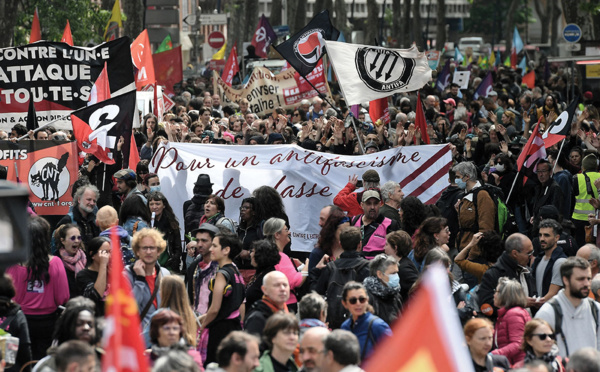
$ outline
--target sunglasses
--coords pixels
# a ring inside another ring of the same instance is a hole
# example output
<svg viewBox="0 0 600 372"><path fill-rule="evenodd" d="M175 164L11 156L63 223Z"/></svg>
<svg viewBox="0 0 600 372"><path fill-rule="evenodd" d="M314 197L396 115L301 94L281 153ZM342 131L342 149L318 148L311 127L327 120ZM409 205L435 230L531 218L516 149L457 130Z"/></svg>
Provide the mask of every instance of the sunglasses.
<svg viewBox="0 0 600 372"><path fill-rule="evenodd" d="M542 334L534 334L531 336L536 336L542 341L546 340L547 336L548 337L552 340L556 340L556 336L554 333L548 334L540 333Z"/></svg>
<svg viewBox="0 0 600 372"><path fill-rule="evenodd" d="M70 239L72 241L81 241L82 239L82 237L80 236L71 236Z"/></svg>
<svg viewBox="0 0 600 372"><path fill-rule="evenodd" d="M357 298L356 297L352 297L348 299L348 301L351 305L355 305L358 301L359 302L362 304L363 304L367 302L367 298L362 296Z"/></svg>

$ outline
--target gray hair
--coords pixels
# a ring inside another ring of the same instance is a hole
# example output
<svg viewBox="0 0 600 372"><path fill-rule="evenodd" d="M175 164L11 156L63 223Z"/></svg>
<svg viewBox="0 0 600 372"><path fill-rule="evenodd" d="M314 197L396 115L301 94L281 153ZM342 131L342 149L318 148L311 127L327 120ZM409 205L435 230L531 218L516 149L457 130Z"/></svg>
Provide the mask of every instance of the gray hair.
<svg viewBox="0 0 600 372"><path fill-rule="evenodd" d="M599 296L597 294L598 290L600 290L600 278L594 278L591 282L591 290L595 297Z"/></svg>
<svg viewBox="0 0 600 372"><path fill-rule="evenodd" d="M464 176L468 176L471 180L476 181L477 181L477 169L474 163L465 161L456 165L452 168L453 172L462 174Z"/></svg>
<svg viewBox="0 0 600 372"><path fill-rule="evenodd" d="M165 354L156 360L151 372L166 372L177 371L196 372L200 372L198 365L193 359L186 351L177 349L175 350L170 350Z"/></svg>
<svg viewBox="0 0 600 372"><path fill-rule="evenodd" d="M509 309L513 307L521 307L525 308L527 305L527 296L526 296L522 286L517 280L506 277L501 277L498 281L498 299L500 306Z"/></svg>
<svg viewBox="0 0 600 372"><path fill-rule="evenodd" d="M589 260L590 261L596 260L599 266L600 264L600 248L592 244L589 244L590 251Z"/></svg>
<svg viewBox="0 0 600 372"><path fill-rule="evenodd" d="M358 365L360 362L361 349L357 338L354 334L346 330L336 329L326 336L323 341L325 354L332 350L334 361L343 366L352 365Z"/></svg>
<svg viewBox="0 0 600 372"><path fill-rule="evenodd" d="M567 370L578 372L595 372L600 371L600 353L592 347L586 347L581 349L580 349L569 356L569 360L567 364Z"/></svg>
<svg viewBox="0 0 600 372"><path fill-rule="evenodd" d="M377 272L380 271L384 274L389 266L396 265L398 264L398 261L394 258L385 254L379 254L370 262L369 267L369 272L372 277L377 277Z"/></svg>
<svg viewBox="0 0 600 372"><path fill-rule="evenodd" d="M93 185L89 184L85 184L78 188L73 197L73 208L77 208L79 204L79 200L85 192L86 190L90 190L94 192L96 197L97 201L99 197L99 191L97 187Z"/></svg>
<svg viewBox="0 0 600 372"><path fill-rule="evenodd" d="M302 297L301 301L298 304L298 312L300 320L312 318L313 319L320 319L321 313L326 314L327 309L328 305L324 298L316 292L312 292Z"/></svg>
<svg viewBox="0 0 600 372"><path fill-rule="evenodd" d="M519 233L514 233L507 238L505 242L505 252L509 253L509 254L513 251L521 252L522 250L523 239L525 236Z"/></svg>
<svg viewBox="0 0 600 372"><path fill-rule="evenodd" d="M268 240L275 245L275 241L274 234L281 231L287 225L283 219L273 217L266 220L263 226L263 234L267 240Z"/></svg>
<svg viewBox="0 0 600 372"><path fill-rule="evenodd" d="M388 181L382 185L380 191L384 202L386 202L389 200L391 196L394 192L397 187L399 187L399 183L392 181Z"/></svg>
<svg viewBox="0 0 600 372"><path fill-rule="evenodd" d="M405 122L409 119L408 118L406 114L401 112L402 113L398 113L395 118L398 123L407 123Z"/></svg>

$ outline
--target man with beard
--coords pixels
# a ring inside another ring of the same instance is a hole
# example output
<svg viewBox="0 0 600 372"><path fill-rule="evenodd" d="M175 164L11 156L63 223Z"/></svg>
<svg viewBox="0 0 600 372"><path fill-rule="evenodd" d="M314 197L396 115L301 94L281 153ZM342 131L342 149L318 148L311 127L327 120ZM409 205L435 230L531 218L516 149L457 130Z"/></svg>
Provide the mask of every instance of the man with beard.
<svg viewBox="0 0 600 372"><path fill-rule="evenodd" d="M398 223L380 214L380 209L383 204L380 190L376 187L363 192L361 206L363 210L363 214L355 217L351 220L351 225L361 228L362 242L362 255L367 258L376 256L377 254L384 253L384 249L386 241L386 235L391 232L398 230Z"/></svg>
<svg viewBox="0 0 600 372"><path fill-rule="evenodd" d="M73 197L73 208L57 223L57 228L65 224L73 223L77 225L81 231L82 240L85 245L93 238L99 236L100 230L96 223L96 203L99 197L99 191L94 185L87 184L77 189Z"/></svg>
<svg viewBox="0 0 600 372"><path fill-rule="evenodd" d="M597 350L600 348L600 333L598 329L598 314L600 310L600 305L591 299L587 298L589 294L591 281L590 263L580 257L569 257L562 265L560 271L564 287L555 297L543 305L535 317L545 320L554 328L559 349L558 354L563 358L585 347L592 347ZM542 336L533 335L538 338Z"/></svg>
<svg viewBox="0 0 600 372"><path fill-rule="evenodd" d="M532 272L535 279L537 292L543 302L547 301L556 295L563 285L560 273L560 268L567 258L562 249L557 244L560 238L560 234L562 229L558 222L552 219L545 219L540 222L539 229L539 240L542 252L536 257L532 266Z"/></svg>

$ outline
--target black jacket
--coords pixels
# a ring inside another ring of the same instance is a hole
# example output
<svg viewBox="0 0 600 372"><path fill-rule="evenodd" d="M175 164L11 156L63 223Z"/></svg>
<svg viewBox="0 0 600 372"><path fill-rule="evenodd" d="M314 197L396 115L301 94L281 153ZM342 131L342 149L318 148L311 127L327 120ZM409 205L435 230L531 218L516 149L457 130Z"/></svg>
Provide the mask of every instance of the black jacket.
<svg viewBox="0 0 600 372"><path fill-rule="evenodd" d="M507 277L510 279L515 279L520 282L520 274L525 268L521 267L507 252L504 252L493 266L488 269L483 276L478 292L479 304L480 308L483 304L487 304L491 306L493 310L493 314L486 314L486 315L495 317L497 313L497 309L493 304L493 298L495 290L496 290L499 278L503 277ZM536 290L534 281L534 277L530 273L526 273L525 278L528 289L528 296L531 297L536 294Z"/></svg>
<svg viewBox="0 0 600 372"><path fill-rule="evenodd" d="M28 327L27 320L19 305L17 304L13 304L6 314L2 314L0 324L0 329L2 329L14 337L19 338L19 346L16 358L16 362L14 366L5 370L8 371L19 371L23 365L32 359L31 344ZM27 369L28 372L31 369Z"/></svg>
<svg viewBox="0 0 600 372"><path fill-rule="evenodd" d="M329 280L331 273L327 266L323 269L314 268L310 274L312 282L310 289L324 296L326 294L329 283ZM334 261L336 266L339 268L349 268L356 267L358 264L366 259L361 256L360 252L354 251L350 252L342 252L339 258ZM356 273L356 281L362 283L365 278L369 276L369 269L367 264L363 269Z"/></svg>
<svg viewBox="0 0 600 372"><path fill-rule="evenodd" d="M262 334L267 320L274 312L263 300L259 300L254 303L247 314L244 320L244 330L249 333L260 337Z"/></svg>
<svg viewBox="0 0 600 372"><path fill-rule="evenodd" d="M436 204L441 214L441 216L447 219L447 223L452 237L458 236L459 231L458 214L454 206L458 200L460 200L464 195L464 191L457 186L452 186L452 185L445 189L442 193ZM455 245L455 239L451 239L448 243L451 250Z"/></svg>
<svg viewBox="0 0 600 372"><path fill-rule="evenodd" d="M81 230L82 240L84 244L88 244L94 237L98 237L101 232L99 228L96 224L96 217L95 213L88 213L88 217L83 217L78 207L73 207L72 212L73 218L68 214L63 217L57 224L57 228L62 225L70 223L76 223Z"/></svg>
<svg viewBox="0 0 600 372"><path fill-rule="evenodd" d="M396 288L392 288L383 284L377 277L369 276L363 281L363 285L366 287L369 298L369 302L374 308L373 314L379 317L389 325L390 325L399 317L402 306L400 287Z"/></svg>

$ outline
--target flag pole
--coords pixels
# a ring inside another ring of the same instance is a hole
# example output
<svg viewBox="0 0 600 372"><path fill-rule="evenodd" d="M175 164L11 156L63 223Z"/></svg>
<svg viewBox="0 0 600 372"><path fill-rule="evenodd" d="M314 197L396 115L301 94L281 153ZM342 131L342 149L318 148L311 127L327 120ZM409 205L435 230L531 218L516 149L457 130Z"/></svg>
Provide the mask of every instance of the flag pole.
<svg viewBox="0 0 600 372"><path fill-rule="evenodd" d="M35 133L40 130L58 121L63 120L69 117L72 114L67 114L50 121L45 124L40 126L32 131ZM30 135L28 134L27 134L23 136L16 139L18 140L15 141L19 141L28 137ZM78 110L73 111L74 112Z"/></svg>
<svg viewBox="0 0 600 372"><path fill-rule="evenodd" d="M514 187L521 171L519 170L516 175L514 179L510 190L506 200L506 204L508 205L508 203L512 194Z"/></svg>
<svg viewBox="0 0 600 372"><path fill-rule="evenodd" d="M561 146L560 146L558 154L556 159L555 160L554 165L552 169L552 175L554 175L554 172L562 151L564 144L565 140L564 138L561 142ZM548 187L547 185L544 192L544 196L545 196L549 188L549 184Z"/></svg>

